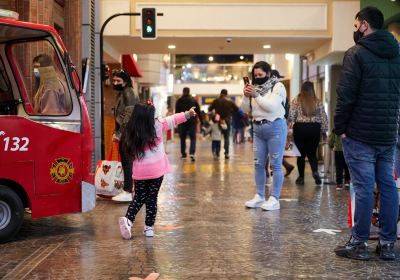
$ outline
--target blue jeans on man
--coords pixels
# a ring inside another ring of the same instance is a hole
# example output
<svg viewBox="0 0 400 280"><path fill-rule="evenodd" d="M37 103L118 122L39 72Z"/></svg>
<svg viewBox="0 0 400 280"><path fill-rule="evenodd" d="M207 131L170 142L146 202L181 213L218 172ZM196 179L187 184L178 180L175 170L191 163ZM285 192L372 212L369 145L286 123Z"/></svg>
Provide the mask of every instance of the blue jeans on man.
<svg viewBox="0 0 400 280"><path fill-rule="evenodd" d="M384 146L372 145L360 142L347 137L342 140L345 159L348 165L355 193L355 206L354 223L352 231L352 237L353 241L357 241L364 242L368 240L370 231L372 212L374 205L374 186L376 181L380 193L379 201L380 213L379 211L380 230L379 234L381 244L386 244L395 242L397 238L397 224L399 204L398 193L394 178L394 172L395 146Z"/></svg>

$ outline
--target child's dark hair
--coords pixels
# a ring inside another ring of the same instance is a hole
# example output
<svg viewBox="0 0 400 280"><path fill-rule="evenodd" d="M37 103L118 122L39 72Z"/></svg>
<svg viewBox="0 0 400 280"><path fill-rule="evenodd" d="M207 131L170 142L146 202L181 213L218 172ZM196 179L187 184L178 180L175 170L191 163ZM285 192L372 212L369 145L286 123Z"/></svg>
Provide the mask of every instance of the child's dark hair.
<svg viewBox="0 0 400 280"><path fill-rule="evenodd" d="M128 154L133 157L133 160L139 160L143 158L145 153L145 149L151 149L155 147L157 138L155 127L155 106L142 103L137 103L134 108L131 116L129 121L126 126L122 139L122 143L123 147Z"/></svg>

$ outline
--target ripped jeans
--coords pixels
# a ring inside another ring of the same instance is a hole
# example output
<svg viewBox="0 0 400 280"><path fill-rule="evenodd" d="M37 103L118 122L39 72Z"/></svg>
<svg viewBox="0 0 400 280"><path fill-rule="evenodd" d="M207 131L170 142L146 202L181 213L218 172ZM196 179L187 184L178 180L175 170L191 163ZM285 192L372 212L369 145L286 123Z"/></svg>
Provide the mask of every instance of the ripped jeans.
<svg viewBox="0 0 400 280"><path fill-rule="evenodd" d="M253 147L254 153L255 173L256 191L260 197L265 198L265 193L266 175L265 166L267 157L271 158L270 159L271 170L273 171L273 178L270 190L270 195L278 199L279 199L283 183L282 159L285 147L287 132L287 125L285 119L277 119L274 121L258 125L254 123L254 143Z"/></svg>

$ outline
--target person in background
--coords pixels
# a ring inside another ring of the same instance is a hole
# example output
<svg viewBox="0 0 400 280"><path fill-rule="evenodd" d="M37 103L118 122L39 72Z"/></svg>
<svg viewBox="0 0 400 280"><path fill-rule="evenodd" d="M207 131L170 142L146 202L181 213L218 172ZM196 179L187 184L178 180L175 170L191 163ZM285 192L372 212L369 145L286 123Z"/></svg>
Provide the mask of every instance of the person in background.
<svg viewBox="0 0 400 280"><path fill-rule="evenodd" d="M133 187L132 178L132 159L124 148L123 142L127 140L123 138L125 127L132 113L134 107L139 101L139 96L133 91L131 76L122 69L115 69L112 73L113 87L117 95L114 109L115 125L115 129L113 135L113 141L119 142L119 151L121 158L121 162L124 174L124 186L122 192L112 198L113 201L124 202L128 202L132 201L132 191Z"/></svg>
<svg viewBox="0 0 400 280"><path fill-rule="evenodd" d="M245 142L245 135L244 137L246 124L245 121L245 114L242 109L239 108L234 114L233 112L232 121L233 143L239 144Z"/></svg>
<svg viewBox="0 0 400 280"><path fill-rule="evenodd" d="M232 101L228 97L228 92L226 89L222 89L219 98L216 98L209 107L209 112L216 111L213 113L220 115L221 119L224 120L227 125L227 130L223 131L224 139L224 149L225 159L229 159L229 143L230 139L231 121L232 114L239 110L238 106Z"/></svg>
<svg viewBox="0 0 400 280"><path fill-rule="evenodd" d="M288 177L294 169L294 166L288 162L286 158L284 156L282 163L282 164L285 168L286 172L284 176L284 177ZM284 104L281 105L285 108L285 119L287 120L289 113L289 107L290 109L289 100L287 96ZM279 81L283 81L281 80L285 77L283 76L281 76L278 70L274 69L272 70L271 71L271 77L275 77L279 79ZM271 171L271 175L269 171L269 158L268 158L266 163L266 167L267 184L268 184L270 179L270 175L273 176Z"/></svg>
<svg viewBox="0 0 400 280"><path fill-rule="evenodd" d="M254 127L254 151L256 194L253 199L246 202L245 206L249 208L255 208L260 207L264 210L276 210L280 209L280 205L279 200L283 183L282 161L284 152L287 133L287 124L284 117L285 113L284 103L286 99L286 90L283 84L275 77L271 77L271 67L266 61L260 61L255 63L252 69L252 85L246 84L243 90L244 95L241 107L246 113L252 111ZM266 173L265 168L267 156L270 158L273 177L269 198L265 202L265 195Z"/></svg>
<svg viewBox="0 0 400 280"><path fill-rule="evenodd" d="M296 180L296 184L300 185L304 185L305 156L308 158L312 170L312 174L316 185L322 184L318 169L317 150L321 137L325 140L327 139L328 121L327 116L322 103L315 95L314 87L312 82L307 81L302 84L300 93L291 103L288 121L289 121L289 125L293 127L293 138L295 143L301 154L301 156L297 158L297 164L299 176Z"/></svg>
<svg viewBox="0 0 400 280"><path fill-rule="evenodd" d="M342 143L342 142L341 138L334 133L332 132L329 137L329 147L334 151L335 157L336 182L336 190L342 190L344 186L349 188L350 184L350 176L347 164L346 164L343 152ZM343 180L343 172L344 174L344 183Z"/></svg>
<svg viewBox="0 0 400 280"><path fill-rule="evenodd" d="M197 115L196 114L194 107L185 112L179 113L160 119L155 119L155 108L150 101L145 104L140 103L136 104L130 119L126 127L126 141L123 142L124 150L126 150L128 155L132 157L133 163L133 176L135 188L134 198L129 205L125 216L119 218L119 226L121 235L123 239L132 239L131 228L134 222L136 215L144 204L146 205L146 214L144 232L145 237L154 237L154 227L157 211L157 203L158 195L164 175L170 171L170 165L163 144L163 133L179 124L189 120Z"/></svg>
<svg viewBox="0 0 400 280"><path fill-rule="evenodd" d="M190 145L189 152L192 163L195 161L196 141L196 118L193 118L182 124L178 125L180 140L181 154L181 158L185 159L187 157L186 150L186 140L188 134L190 138ZM184 112L188 110L193 107L199 117L200 117L200 108L198 103L190 94L190 88L184 87L182 92L182 96L177 100L175 109L175 113L179 113Z"/></svg>
<svg viewBox="0 0 400 280"><path fill-rule="evenodd" d="M397 228L399 204L398 192L394 178L394 156L398 133L398 124L400 104L400 58L399 45L393 35L383 29L384 17L381 11L377 8L367 6L355 15L353 38L356 44L345 52L341 75L337 88L337 102L334 119L334 132L341 137L345 159L348 165L355 194L355 204L354 223L349 241L345 244L336 248L335 252L337 256L360 260L366 260L370 259L367 241L370 234L371 221L374 205L374 186L376 181L379 191L379 240L375 251L382 260L394 260L396 256L394 246L397 239Z"/></svg>
<svg viewBox="0 0 400 280"><path fill-rule="evenodd" d="M221 146L221 140L223 131L227 129L227 125L224 120L220 119L220 115L216 114L212 117L212 122L209 129L211 134L212 144L212 152L214 159L219 159Z"/></svg>

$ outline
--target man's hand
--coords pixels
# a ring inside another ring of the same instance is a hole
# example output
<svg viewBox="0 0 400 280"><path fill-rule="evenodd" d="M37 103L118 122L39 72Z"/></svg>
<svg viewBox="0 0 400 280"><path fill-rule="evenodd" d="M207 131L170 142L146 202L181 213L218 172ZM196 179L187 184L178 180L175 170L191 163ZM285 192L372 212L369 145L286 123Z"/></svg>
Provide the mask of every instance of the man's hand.
<svg viewBox="0 0 400 280"><path fill-rule="evenodd" d="M339 136L342 138L340 139L345 139L347 137L345 136L347 135L343 134Z"/></svg>

